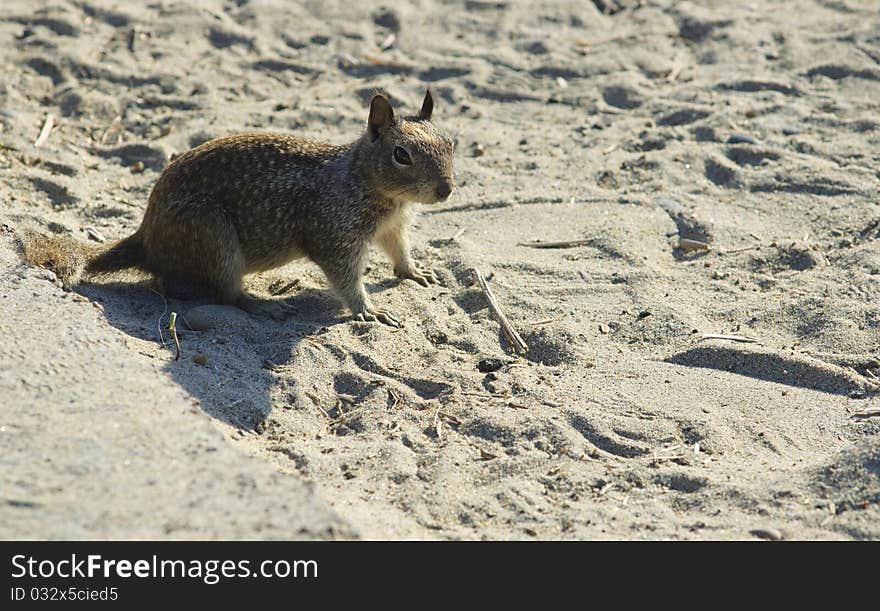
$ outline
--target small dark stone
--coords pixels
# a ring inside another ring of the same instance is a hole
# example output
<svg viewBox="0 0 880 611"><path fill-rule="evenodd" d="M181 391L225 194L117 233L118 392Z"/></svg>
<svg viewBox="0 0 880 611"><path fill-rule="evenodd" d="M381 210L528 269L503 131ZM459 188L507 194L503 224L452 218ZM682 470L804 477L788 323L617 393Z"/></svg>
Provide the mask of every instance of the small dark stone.
<svg viewBox="0 0 880 611"><path fill-rule="evenodd" d="M617 189L619 186L617 179L612 171L604 170L597 177L597 184L602 187L606 189Z"/></svg>
<svg viewBox="0 0 880 611"><path fill-rule="evenodd" d="M782 133L785 135L789 136L796 135L800 133L800 130L794 127L787 126L782 128Z"/></svg>
<svg viewBox="0 0 880 611"><path fill-rule="evenodd" d="M489 373L497 371L502 367L504 363L500 359L494 358L486 358L480 360L477 365L478 370L483 373Z"/></svg>
<svg viewBox="0 0 880 611"><path fill-rule="evenodd" d="M639 313L637 317L637 320L642 320L652 315L651 311L645 310Z"/></svg>
<svg viewBox="0 0 880 611"><path fill-rule="evenodd" d="M741 133L735 133L731 134L727 141L728 144L747 144L756 145L760 143L757 140L751 136L747 134Z"/></svg>
<svg viewBox="0 0 880 611"><path fill-rule="evenodd" d="M696 140L700 142L715 141L719 140L715 132L714 128L706 126L700 126L693 129L693 133Z"/></svg>
<svg viewBox="0 0 880 611"><path fill-rule="evenodd" d="M609 86L603 90L602 95L605 102L609 105L620 109L631 110L637 108L642 105L643 101L641 94L633 88L622 86Z"/></svg>
<svg viewBox="0 0 880 611"><path fill-rule="evenodd" d="M691 124L706 118L711 114L708 110L685 108L666 115L657 120L657 125L662 126L679 126Z"/></svg>
<svg viewBox="0 0 880 611"><path fill-rule="evenodd" d="M551 50L541 41L536 41L531 43L526 46L526 50L530 53L537 55L547 54Z"/></svg>
<svg viewBox="0 0 880 611"><path fill-rule="evenodd" d="M58 234L67 234L71 233L71 230L59 223L51 221L47 224L46 228L53 233Z"/></svg>
<svg viewBox="0 0 880 611"><path fill-rule="evenodd" d="M400 31L401 27L401 22L396 12L389 8L383 8L374 15L374 23L379 26L386 28L396 33Z"/></svg>

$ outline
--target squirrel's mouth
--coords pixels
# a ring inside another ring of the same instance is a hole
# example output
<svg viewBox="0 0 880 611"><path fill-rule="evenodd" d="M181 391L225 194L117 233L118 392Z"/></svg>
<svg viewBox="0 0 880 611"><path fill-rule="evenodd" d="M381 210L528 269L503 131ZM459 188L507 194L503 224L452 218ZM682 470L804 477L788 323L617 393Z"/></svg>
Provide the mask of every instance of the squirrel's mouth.
<svg viewBox="0 0 880 611"><path fill-rule="evenodd" d="M453 186L452 181L443 181L436 184L433 188L426 186L422 186L422 188L412 190L407 193L397 193L395 197L391 197L392 199L418 202L424 204L432 204L446 201L450 196L453 190Z"/></svg>

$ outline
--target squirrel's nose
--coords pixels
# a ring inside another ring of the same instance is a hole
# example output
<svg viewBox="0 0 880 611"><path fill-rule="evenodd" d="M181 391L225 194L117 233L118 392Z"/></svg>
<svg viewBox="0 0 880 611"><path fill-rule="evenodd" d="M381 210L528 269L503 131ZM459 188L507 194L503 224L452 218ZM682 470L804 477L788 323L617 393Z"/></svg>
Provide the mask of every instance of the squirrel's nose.
<svg viewBox="0 0 880 611"><path fill-rule="evenodd" d="M452 190L452 186L451 181L444 180L439 183L436 189L436 193L438 197L442 200L446 199L450 195Z"/></svg>

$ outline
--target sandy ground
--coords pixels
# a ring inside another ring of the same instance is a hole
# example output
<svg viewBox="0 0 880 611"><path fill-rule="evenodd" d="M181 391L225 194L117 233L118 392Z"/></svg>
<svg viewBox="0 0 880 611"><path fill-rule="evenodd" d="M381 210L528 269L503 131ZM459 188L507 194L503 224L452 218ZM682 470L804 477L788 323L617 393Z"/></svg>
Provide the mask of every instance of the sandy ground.
<svg viewBox="0 0 880 611"><path fill-rule="evenodd" d="M299 313L282 322L224 310L213 330L181 333L182 359L176 362L165 328L171 311L184 314L198 303L162 299L141 282L59 289L50 273L21 264L9 228L0 239L0 392L0 535L8 537L95 537L636 538L877 538L880 534L880 418L866 415L879 408L880 280L880 19L870 3L854 0L756 3L423 1L387 8L373 3L253 1L149 2L6 0L0 9L0 220L14 230L31 224L81 240L124 237L137 227L150 189L169 158L211 137L248 130L276 131L344 143L361 133L370 94L383 89L402 110L415 111L428 83L437 95L434 123L456 134L456 194L447 202L423 208L414 231L415 255L441 276L444 286L428 288L394 280L386 260L374 252L366 279L374 300L404 319L403 330L350 321L315 266L302 261L249 279L249 290L268 299L286 299ZM470 270L483 271L508 317L531 348L525 356L512 354ZM40 148L33 145L49 113L58 122ZM540 250L522 243L574 240L577 246ZM482 359L500 359L500 369L486 374L477 368ZM705 339L704 334L727 334L755 340Z"/></svg>

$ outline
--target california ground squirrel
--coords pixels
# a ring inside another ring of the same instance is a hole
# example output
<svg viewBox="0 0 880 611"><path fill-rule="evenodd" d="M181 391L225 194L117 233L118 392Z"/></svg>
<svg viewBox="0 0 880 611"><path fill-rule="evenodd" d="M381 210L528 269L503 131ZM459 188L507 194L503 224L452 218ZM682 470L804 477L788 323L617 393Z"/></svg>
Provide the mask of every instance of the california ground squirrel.
<svg viewBox="0 0 880 611"><path fill-rule="evenodd" d="M362 284L363 263L370 243L376 241L391 259L396 276L427 286L438 281L432 271L420 269L411 257L407 233L411 202L433 203L445 200L453 189L452 165L453 143L432 125L433 97L428 89L418 116L397 119L387 98L379 93L372 98L366 132L352 144L340 146L282 135L242 134L211 140L177 157L162 173L152 191L140 228L132 235L102 250L84 255L84 272L96 276L134 267L154 275L164 287L183 283L207 289L218 302L252 309L260 304L242 290L242 275L276 268L305 255L319 265L357 319L401 326L396 317L373 306ZM64 262L64 253L53 253L53 246L33 241L24 243L26 257L39 264Z"/></svg>

